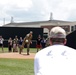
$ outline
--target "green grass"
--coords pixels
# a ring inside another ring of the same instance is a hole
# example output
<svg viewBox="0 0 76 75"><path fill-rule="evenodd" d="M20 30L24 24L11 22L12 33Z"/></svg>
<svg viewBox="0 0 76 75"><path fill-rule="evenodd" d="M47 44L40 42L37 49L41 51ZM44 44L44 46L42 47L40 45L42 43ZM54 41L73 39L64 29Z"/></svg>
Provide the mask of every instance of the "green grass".
<svg viewBox="0 0 76 75"><path fill-rule="evenodd" d="M30 48L30 53L36 53L37 51L37 49L35 48ZM8 48L4 47L3 50L4 48L4 53L7 53L8 52ZM25 48L24 47L23 52L26 52L27 49ZM2 53L2 48L0 48L0 53Z"/></svg>
<svg viewBox="0 0 76 75"><path fill-rule="evenodd" d="M34 65L34 60L32 59L25 59L27 60L23 59L4 59L0 58L0 75L34 75L34 67L33 69Z"/></svg>
<svg viewBox="0 0 76 75"><path fill-rule="evenodd" d="M0 75L34 75L34 59L12 59L4 58L0 58ZM30 52L32 53L36 53L36 48L30 48ZM5 48L4 46L4 53L7 53L8 52L8 48ZM0 47L0 53L2 53L2 49ZM23 51L26 52L26 48L24 48Z"/></svg>

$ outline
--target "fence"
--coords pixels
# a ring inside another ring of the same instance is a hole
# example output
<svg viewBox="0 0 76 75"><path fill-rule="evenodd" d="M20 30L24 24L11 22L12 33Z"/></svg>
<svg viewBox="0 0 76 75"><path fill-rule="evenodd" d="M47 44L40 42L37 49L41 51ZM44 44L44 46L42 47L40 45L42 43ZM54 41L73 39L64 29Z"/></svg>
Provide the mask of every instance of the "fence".
<svg viewBox="0 0 76 75"><path fill-rule="evenodd" d="M17 34L18 38L20 38L20 37L24 38L26 35L27 34L31 31L33 32L33 40L32 38L33 42L31 45L31 47L35 47L37 37L39 36L37 35L41 35L42 38L43 36L43 28L35 28L29 27L31 28L19 27L0 27L0 34L4 39L4 47L7 47L8 45L8 39L11 37L13 40Z"/></svg>

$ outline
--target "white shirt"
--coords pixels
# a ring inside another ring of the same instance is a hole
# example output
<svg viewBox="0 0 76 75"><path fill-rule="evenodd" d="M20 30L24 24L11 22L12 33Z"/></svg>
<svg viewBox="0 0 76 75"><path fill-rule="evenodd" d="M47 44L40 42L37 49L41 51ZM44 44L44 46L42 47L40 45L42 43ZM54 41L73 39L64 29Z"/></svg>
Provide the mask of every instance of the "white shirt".
<svg viewBox="0 0 76 75"><path fill-rule="evenodd" d="M2 37L0 40L0 44L3 44L4 39Z"/></svg>
<svg viewBox="0 0 76 75"><path fill-rule="evenodd" d="M50 46L48 47L43 49L37 53L36 53L34 61L34 71L35 75L76 75L76 50L63 45L52 45L54 46Z"/></svg>

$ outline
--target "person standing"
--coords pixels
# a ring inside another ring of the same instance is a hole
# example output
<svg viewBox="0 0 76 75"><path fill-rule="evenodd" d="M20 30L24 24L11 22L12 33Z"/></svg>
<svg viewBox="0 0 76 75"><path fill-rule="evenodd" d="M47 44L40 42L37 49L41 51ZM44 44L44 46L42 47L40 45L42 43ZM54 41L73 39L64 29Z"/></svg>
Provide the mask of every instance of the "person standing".
<svg viewBox="0 0 76 75"><path fill-rule="evenodd" d="M41 35L38 35L38 37L36 41L36 43L37 53L40 49L41 51L42 45L41 47L41 42L42 38L41 40Z"/></svg>
<svg viewBox="0 0 76 75"><path fill-rule="evenodd" d="M16 35L13 41L13 49L14 47L13 52L18 52L18 39L17 35Z"/></svg>
<svg viewBox="0 0 76 75"><path fill-rule="evenodd" d="M41 41L41 43L42 49L46 47L46 39L43 37Z"/></svg>
<svg viewBox="0 0 76 75"><path fill-rule="evenodd" d="M12 38L10 37L8 41L8 51L11 52L12 52Z"/></svg>
<svg viewBox="0 0 76 75"><path fill-rule="evenodd" d="M50 32L50 37L49 35L50 39L50 42L51 46L49 46L43 49L37 53L36 54L34 60L34 71L35 75L76 75L76 50L65 45L67 41L66 38L66 33L64 29L60 27L55 27L53 28L52 28Z"/></svg>
<svg viewBox="0 0 76 75"><path fill-rule="evenodd" d="M13 52L16 52L17 46L16 42L14 40L13 42Z"/></svg>
<svg viewBox="0 0 76 75"><path fill-rule="evenodd" d="M4 52L3 48L3 44L4 40L2 36L0 36L0 47L2 47L2 52Z"/></svg>
<svg viewBox="0 0 76 75"><path fill-rule="evenodd" d="M22 37L21 36L18 42L18 45L19 49L21 49L21 48L23 41ZM19 51L19 55L21 52L20 53L21 50L19 50Z"/></svg>

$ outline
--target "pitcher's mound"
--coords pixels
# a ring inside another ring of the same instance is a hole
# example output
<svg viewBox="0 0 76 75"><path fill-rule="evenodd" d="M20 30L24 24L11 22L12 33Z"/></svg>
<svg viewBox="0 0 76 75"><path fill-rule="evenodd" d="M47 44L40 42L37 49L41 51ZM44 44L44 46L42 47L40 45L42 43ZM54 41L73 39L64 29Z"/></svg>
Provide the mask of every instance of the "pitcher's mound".
<svg viewBox="0 0 76 75"><path fill-rule="evenodd" d="M16 52L11 52L13 53L0 53L0 58L9 58L22 59L34 59L35 53L30 53L30 55L28 55L25 53L20 54Z"/></svg>

